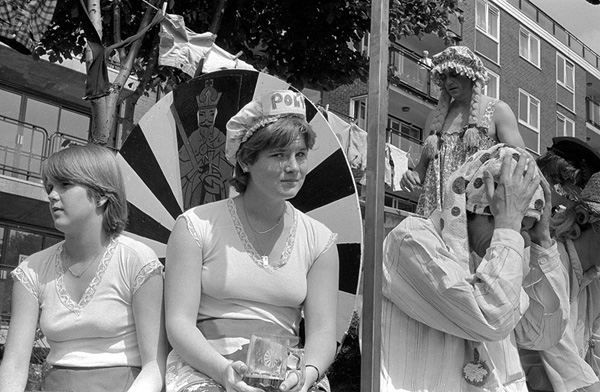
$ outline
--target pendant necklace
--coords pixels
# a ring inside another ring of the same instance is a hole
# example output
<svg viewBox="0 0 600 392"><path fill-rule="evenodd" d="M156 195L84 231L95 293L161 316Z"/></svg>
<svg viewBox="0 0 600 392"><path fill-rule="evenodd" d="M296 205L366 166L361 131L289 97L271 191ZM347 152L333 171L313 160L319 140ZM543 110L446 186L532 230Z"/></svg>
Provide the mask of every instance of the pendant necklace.
<svg viewBox="0 0 600 392"><path fill-rule="evenodd" d="M92 260L83 270L80 274L73 272L72 268L73 264L71 264L71 266L67 268L67 270L71 275L77 279L81 278L86 271L105 253L106 249L103 248ZM65 248L64 247L63 252L67 261L71 262L71 258L70 257L67 253Z"/></svg>
<svg viewBox="0 0 600 392"><path fill-rule="evenodd" d="M268 255L266 255L263 249L259 239L258 234L266 234L271 232L280 225L287 209L287 204L284 205L284 209L277 222L274 226L264 231L259 231L255 230L251 223L243 198L241 198L243 208L246 219L250 228L253 233L260 252L261 264L268 267L269 263ZM271 241L271 235L269 239L269 245Z"/></svg>

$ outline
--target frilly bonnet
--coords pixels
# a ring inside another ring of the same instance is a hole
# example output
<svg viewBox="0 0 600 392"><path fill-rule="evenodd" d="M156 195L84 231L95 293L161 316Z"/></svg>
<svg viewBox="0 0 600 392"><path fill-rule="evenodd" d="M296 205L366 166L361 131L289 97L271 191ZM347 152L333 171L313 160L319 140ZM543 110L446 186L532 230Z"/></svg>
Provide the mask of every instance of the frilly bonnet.
<svg viewBox="0 0 600 392"><path fill-rule="evenodd" d="M443 82L442 76L450 71L453 71L470 79L474 82L480 81L482 85L486 85L489 80L487 71L481 59L477 56L466 46L452 46L448 48L432 57L433 67L431 73L434 82L441 86Z"/></svg>

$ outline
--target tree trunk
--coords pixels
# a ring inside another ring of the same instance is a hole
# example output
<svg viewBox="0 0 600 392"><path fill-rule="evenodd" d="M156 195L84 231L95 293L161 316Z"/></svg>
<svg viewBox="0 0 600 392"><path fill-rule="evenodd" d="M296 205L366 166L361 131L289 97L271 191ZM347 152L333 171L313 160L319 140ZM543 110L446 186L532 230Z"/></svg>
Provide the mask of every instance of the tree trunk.
<svg viewBox="0 0 600 392"><path fill-rule="evenodd" d="M112 83L108 95L92 98L90 102L92 110L92 126L89 137L89 142L94 144L107 145L118 147L118 142L116 139L116 134L118 118L118 107L122 90L131 74L133 69L134 62L139 52L142 41L146 33L145 29L149 26L152 21L154 13L152 7L147 6L144 17L138 29L138 37L130 42L130 46L128 52L123 49L120 53L120 69L118 74ZM100 7L98 0L88 0L88 12L93 25L101 38L102 31L102 17ZM86 51L86 62L92 62L92 54L89 46ZM109 50L120 45L113 45ZM155 0L152 2L156 3L159 1ZM126 54L126 58L121 57Z"/></svg>
<svg viewBox="0 0 600 392"><path fill-rule="evenodd" d="M110 97L119 93L112 91L109 95L98 98L92 98L90 102L92 110L92 125L89 137L89 143L101 145L105 146L109 144L111 134L116 127L116 100ZM100 4L99 0L88 0L87 6L90 19L100 38L102 38L102 18ZM88 45L85 55L88 70L93 59L93 52Z"/></svg>
<svg viewBox="0 0 600 392"><path fill-rule="evenodd" d="M119 97L119 91L114 89L107 95L90 101L92 109L92 126L90 134L89 143L107 146L115 146L116 143L112 142L116 138L117 118L117 104Z"/></svg>

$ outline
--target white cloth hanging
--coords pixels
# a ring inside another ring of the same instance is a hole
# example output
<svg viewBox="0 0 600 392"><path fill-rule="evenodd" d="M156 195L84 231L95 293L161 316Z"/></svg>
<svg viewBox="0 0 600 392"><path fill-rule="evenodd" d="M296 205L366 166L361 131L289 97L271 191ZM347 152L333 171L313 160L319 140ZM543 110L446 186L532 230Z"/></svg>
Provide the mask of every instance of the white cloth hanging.
<svg viewBox="0 0 600 392"><path fill-rule="evenodd" d="M224 69L242 69L255 70L252 66L248 64L214 44L216 36L209 32L200 34L187 29L182 16L169 14L162 22L159 34L160 38L158 63L162 66L169 66L181 69L184 72L194 78L199 63L203 60L202 72L206 73Z"/></svg>

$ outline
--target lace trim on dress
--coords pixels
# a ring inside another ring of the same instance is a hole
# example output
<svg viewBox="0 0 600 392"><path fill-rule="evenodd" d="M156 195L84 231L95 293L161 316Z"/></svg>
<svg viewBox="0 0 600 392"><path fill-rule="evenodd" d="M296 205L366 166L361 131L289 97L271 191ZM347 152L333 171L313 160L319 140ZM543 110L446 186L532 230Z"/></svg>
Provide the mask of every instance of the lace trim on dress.
<svg viewBox="0 0 600 392"><path fill-rule="evenodd" d="M324 253L328 250L336 243L338 235L337 233L332 233L326 245L319 255L319 256Z"/></svg>
<svg viewBox="0 0 600 392"><path fill-rule="evenodd" d="M202 243L199 234L196 230L193 224L192 218L186 215L182 215L182 216L186 221L187 227L190 234L195 241L199 248L202 249Z"/></svg>
<svg viewBox="0 0 600 392"><path fill-rule="evenodd" d="M273 272L282 267L289 261L290 256L295 240L297 229L297 214L295 208L291 208L293 215L293 223L290 230L279 261L275 263L263 264L261 255L255 250L246 233L239 218L233 199L229 198L227 202L227 206L229 211L237 233L247 253L249 253L254 263L263 269L269 272Z"/></svg>
<svg viewBox="0 0 600 392"><path fill-rule="evenodd" d="M157 260L153 260L145 265L140 271L135 278L135 282L132 288L132 295L150 278L154 276L162 273L162 264Z"/></svg>
<svg viewBox="0 0 600 392"><path fill-rule="evenodd" d="M55 265L57 277L56 283L58 295L64 306L75 314L79 315L82 309L89 303L96 291L97 286L101 281L116 248L118 244L117 240L113 237L107 248L96 272L94 277L85 291L78 304L74 302L68 293L65 286L63 277L65 272L62 264L61 255L64 243L57 248L55 256Z"/></svg>
<svg viewBox="0 0 600 392"><path fill-rule="evenodd" d="M482 119L479 126L482 128L489 129L494 111L495 111L495 105L497 102L497 100L493 100L488 103L488 104L482 116Z"/></svg>
<svg viewBox="0 0 600 392"><path fill-rule="evenodd" d="M12 271L11 274L13 278L18 280L26 289L26 290L30 292L38 302L39 304L39 296L35 289L35 287L31 281L29 279L24 273L23 269L20 267L18 267Z"/></svg>

